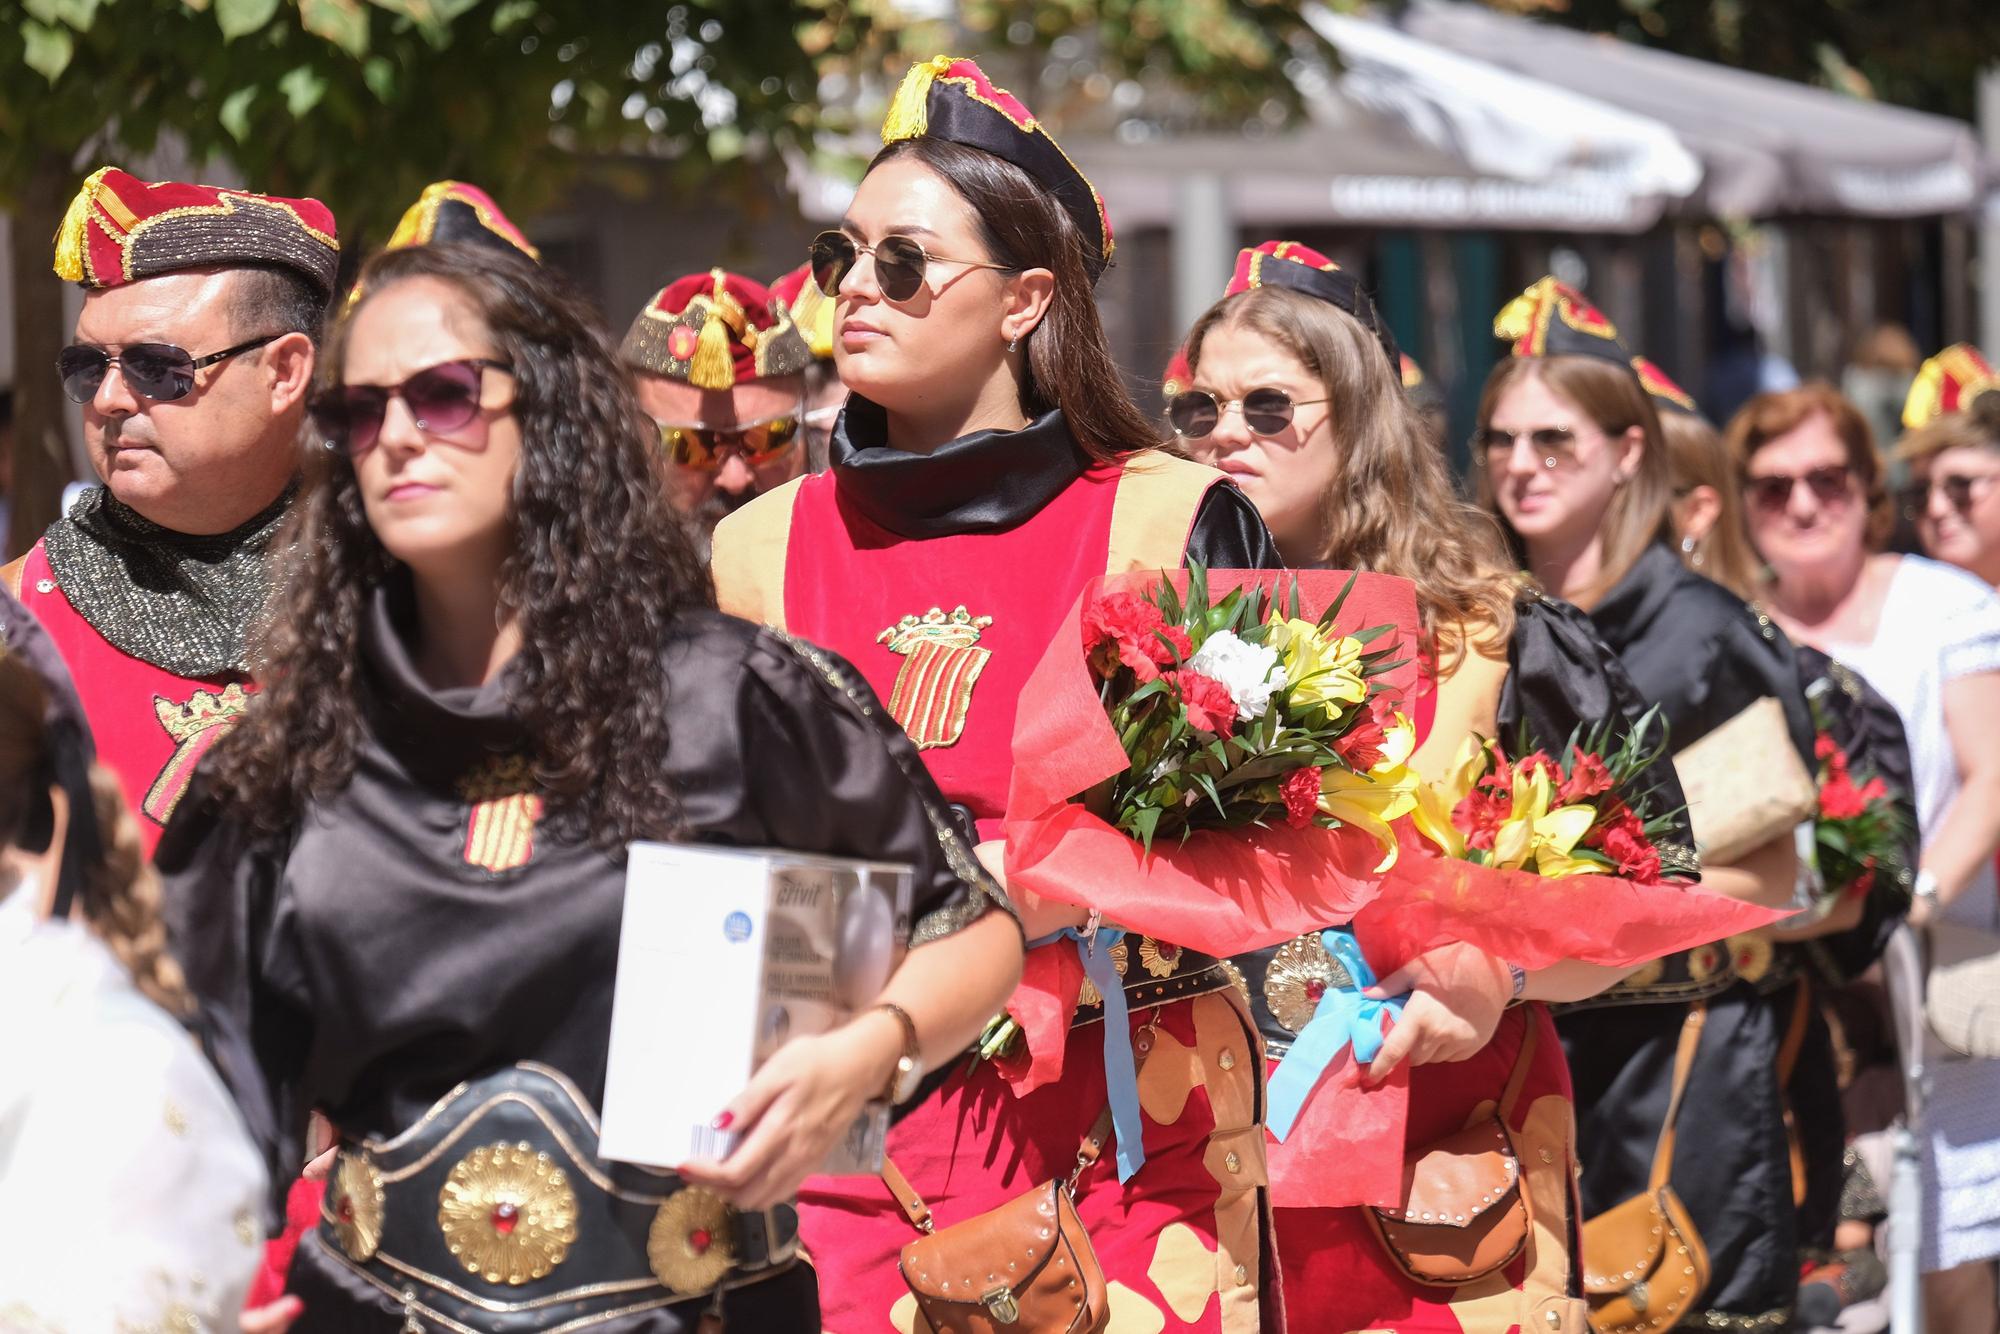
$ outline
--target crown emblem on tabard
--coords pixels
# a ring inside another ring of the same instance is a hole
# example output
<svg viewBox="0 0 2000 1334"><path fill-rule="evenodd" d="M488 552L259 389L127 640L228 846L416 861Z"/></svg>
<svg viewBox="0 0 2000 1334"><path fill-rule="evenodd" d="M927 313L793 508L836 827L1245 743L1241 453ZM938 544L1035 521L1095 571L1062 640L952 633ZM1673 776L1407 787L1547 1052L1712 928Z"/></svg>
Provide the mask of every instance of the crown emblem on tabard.
<svg viewBox="0 0 2000 1334"><path fill-rule="evenodd" d="M497 874L526 865L533 857L535 827L543 811L543 801L536 787L531 766L524 755L488 756L460 778L459 793L469 803L463 858L468 864Z"/></svg>
<svg viewBox="0 0 2000 1334"><path fill-rule="evenodd" d="M145 816L164 826L185 791L202 756L248 708L248 697L241 683L231 683L218 692L198 689L184 703L156 695L154 702L155 716L175 748L161 768L141 804Z"/></svg>
<svg viewBox="0 0 2000 1334"><path fill-rule="evenodd" d="M962 604L948 613L936 606L920 616L907 615L878 635L877 641L905 658L896 678L889 706L890 712L920 749L951 746L962 736L974 686L991 652L978 644L982 631L993 624L991 616L972 616Z"/></svg>

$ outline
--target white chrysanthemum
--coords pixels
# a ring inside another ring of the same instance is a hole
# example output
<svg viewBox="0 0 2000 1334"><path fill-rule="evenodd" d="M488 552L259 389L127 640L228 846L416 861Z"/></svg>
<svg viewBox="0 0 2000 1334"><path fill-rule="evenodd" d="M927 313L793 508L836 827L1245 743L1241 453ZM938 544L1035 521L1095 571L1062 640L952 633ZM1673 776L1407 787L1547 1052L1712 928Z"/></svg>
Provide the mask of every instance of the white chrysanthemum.
<svg viewBox="0 0 2000 1334"><path fill-rule="evenodd" d="M1207 639L1186 663L1187 669L1218 681L1227 689L1241 719L1250 720L1260 718L1268 711L1272 694L1286 685L1285 669L1278 663L1278 653L1274 648L1248 643L1231 631L1218 631Z"/></svg>

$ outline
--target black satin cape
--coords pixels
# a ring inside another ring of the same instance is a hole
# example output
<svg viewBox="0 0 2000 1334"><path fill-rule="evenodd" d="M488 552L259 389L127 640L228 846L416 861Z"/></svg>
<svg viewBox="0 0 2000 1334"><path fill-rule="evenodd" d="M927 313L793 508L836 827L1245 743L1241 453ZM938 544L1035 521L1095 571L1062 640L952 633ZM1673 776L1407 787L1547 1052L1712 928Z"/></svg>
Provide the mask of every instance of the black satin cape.
<svg viewBox="0 0 2000 1334"><path fill-rule="evenodd" d="M157 849L172 943L196 993L246 1030L279 1112L271 1178L282 1193L303 1161L306 1111L320 1108L347 1138L388 1137L408 1126L462 1079L533 1060L562 1071L595 1106L601 1100L626 872L621 861L539 823L527 864L493 873L464 859L469 805L456 786L476 765L524 749L527 739L507 702L507 673L481 689L431 690L411 664L411 598L401 581L378 592L362 627L360 695L363 732L353 778L280 837L257 837L203 784L180 804ZM878 721L887 716L859 675L836 658L731 617L685 612L672 622L663 689L673 704L665 766L675 783L688 839L743 847L776 846L914 864L918 935L934 939L1006 903L950 827L942 799L904 734ZM677 1331L692 1324L673 1311L630 1329ZM299 1329L348 1328L322 1310ZM662 1024L701 1022L687 1015L659 1017Z"/></svg>
<svg viewBox="0 0 2000 1334"><path fill-rule="evenodd" d="M1782 1031L1778 1012L1747 983L1735 982L1706 1000L1708 1012L1680 1117L1671 1179L1711 1255L1712 1277L1694 1318L1715 1328L1743 1328L1760 1316L1781 1322L1796 1296L1798 1254L1789 1156L1776 1069ZM1767 619L1720 586L1687 570L1669 548L1651 546L1589 616L1647 701L1663 707L1677 752L1767 694L1781 701L1795 747L1811 769L1814 737L1792 647ZM1575 1088L1585 1218L1644 1192L1670 1089L1674 1052L1689 1004L1663 999L1564 1013L1558 1018Z"/></svg>

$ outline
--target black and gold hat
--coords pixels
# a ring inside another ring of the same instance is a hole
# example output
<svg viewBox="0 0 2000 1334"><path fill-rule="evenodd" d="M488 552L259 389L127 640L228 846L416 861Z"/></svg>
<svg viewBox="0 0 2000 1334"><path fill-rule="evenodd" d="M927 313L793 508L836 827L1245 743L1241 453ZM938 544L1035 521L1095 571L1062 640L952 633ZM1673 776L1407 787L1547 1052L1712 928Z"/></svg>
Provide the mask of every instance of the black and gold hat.
<svg viewBox="0 0 2000 1334"><path fill-rule="evenodd" d="M1019 167L1050 191L1073 221L1084 243L1086 266L1093 280L1101 275L1113 255L1114 241L1110 221L1099 193L1023 103L1011 93L996 86L974 61L940 55L912 67L897 90L881 131L884 144L925 136L940 138L991 153Z"/></svg>
<svg viewBox="0 0 2000 1334"><path fill-rule="evenodd" d="M101 167L86 179L70 205L56 236L54 270L60 278L94 288L109 288L179 270L246 265L272 265L292 270L308 281L323 300L331 298L338 270L339 246L333 213L318 200L286 198L185 182L145 182L115 167Z"/></svg>
<svg viewBox="0 0 2000 1334"><path fill-rule="evenodd" d="M708 390L728 390L740 382L801 373L814 356L798 329L789 310L757 281L718 269L682 277L661 290L636 317L620 348L621 358L631 367Z"/></svg>
<svg viewBox="0 0 2000 1334"><path fill-rule="evenodd" d="M428 185L399 221L387 243L388 249L427 244L470 243L510 247L539 262L539 252L485 191L474 185L445 179Z"/></svg>
<svg viewBox="0 0 2000 1334"><path fill-rule="evenodd" d="M1501 309L1494 321L1494 336L1510 342L1512 356L1531 358L1562 356L1582 356L1614 363L1632 371L1657 408L1698 415L1696 401L1653 362L1632 352L1621 339L1615 325L1579 291L1551 276L1544 276Z"/></svg>

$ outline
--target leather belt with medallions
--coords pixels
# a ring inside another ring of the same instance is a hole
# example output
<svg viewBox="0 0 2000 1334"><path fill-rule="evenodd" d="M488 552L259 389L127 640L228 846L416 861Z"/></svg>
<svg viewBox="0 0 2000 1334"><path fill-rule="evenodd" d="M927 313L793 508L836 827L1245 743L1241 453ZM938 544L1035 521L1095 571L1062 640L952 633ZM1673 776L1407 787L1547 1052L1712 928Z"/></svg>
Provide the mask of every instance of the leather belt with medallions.
<svg viewBox="0 0 2000 1334"><path fill-rule="evenodd" d="M1739 971L1739 961L1757 967L1755 951L1740 956L1733 941L1717 941L1648 962L1612 988L1587 1000L1550 1006L1556 1013L1644 1004L1683 1003L1715 996L1728 989L1743 976ZM1769 953L1761 955L1765 966L1771 961Z"/></svg>
<svg viewBox="0 0 2000 1334"><path fill-rule="evenodd" d="M1327 951L1318 931L1276 945L1237 956L1251 1002L1252 1015L1265 1041L1266 1056L1274 1061L1288 1053L1295 1038L1314 1015L1322 997L1330 990L1352 988L1353 982L1344 966Z"/></svg>
<svg viewBox="0 0 2000 1334"><path fill-rule="evenodd" d="M1130 936L1110 947L1113 964L1118 974L1125 979L1123 989L1129 1009L1135 1012L1142 1006L1157 1006L1236 986L1248 1001L1249 992L1241 972L1230 961L1144 936ZM1071 1027L1080 1027L1103 1020L1103 997L1086 976Z"/></svg>
<svg viewBox="0 0 2000 1334"><path fill-rule="evenodd" d="M796 1251L797 1215L789 1205L742 1213L672 1175L598 1158L596 1118L574 1084L547 1067L522 1064L462 1085L394 1140L343 1146L322 1205L319 1239L327 1252L404 1307L406 1318L496 1334L543 1329L558 1320L570 1328L708 1297L718 1290L772 1276L790 1264Z"/></svg>

